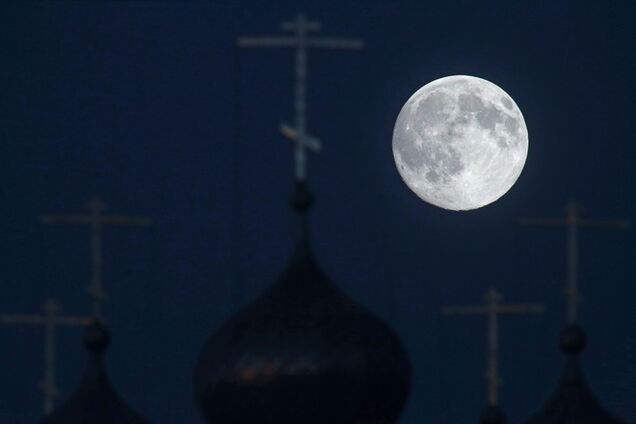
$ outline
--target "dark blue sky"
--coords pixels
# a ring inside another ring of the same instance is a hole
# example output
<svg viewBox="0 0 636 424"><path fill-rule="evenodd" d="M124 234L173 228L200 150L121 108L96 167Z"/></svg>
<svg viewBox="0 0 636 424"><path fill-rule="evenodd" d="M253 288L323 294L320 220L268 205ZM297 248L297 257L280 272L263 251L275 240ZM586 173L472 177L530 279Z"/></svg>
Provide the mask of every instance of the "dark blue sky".
<svg viewBox="0 0 636 424"><path fill-rule="evenodd" d="M77 213L92 194L101 195L112 213L148 215L155 223L150 229L113 228L105 236L105 283L111 299L105 308L114 339L107 359L112 379L121 394L155 424L200 422L192 400L191 373L199 348L217 325L273 282L286 263L294 231L287 201L292 181L291 146L276 132L280 121L292 119L292 57L289 51L233 51L236 36L277 33L281 22L301 10L323 23L323 34L362 37L368 45L362 52L314 51L309 58L309 130L324 141L324 151L309 161L309 181L317 200L310 219L314 246L323 269L349 294L389 321L402 337L415 365L414 388L402 423L473 423L484 405L485 320L441 317L442 305L478 303L488 286L497 286L509 302L543 302L549 310L541 317L508 317L501 325L502 406L514 424L540 406L555 384L562 362L555 340L564 321L565 239L563 231L519 228L514 220L521 215L558 216L571 196L582 202L587 217L636 217L635 167L635 31L629 2L514 1L368 2L117 2L27 2L3 3L0 10L0 153L4 183L0 187L0 312L34 312L47 297L56 296L69 313L88 313L90 305L84 290L89 277L88 229L44 227L36 221L42 213ZM531 141L526 168L514 188L495 204L473 212L453 213L424 204L402 183L394 167L391 149L392 126L402 105L415 90L432 80L452 73L482 76L507 90L524 113ZM633 233L586 231L581 237L582 320L591 340L584 359L589 380L604 403L629 423L636 421L636 322L633 259L636 252ZM38 329L0 327L0 421L30 424L39 418L42 336ZM59 383L64 396L77 384L84 358L77 329L60 333ZM242 288L235 285L235 257L245 274Z"/></svg>

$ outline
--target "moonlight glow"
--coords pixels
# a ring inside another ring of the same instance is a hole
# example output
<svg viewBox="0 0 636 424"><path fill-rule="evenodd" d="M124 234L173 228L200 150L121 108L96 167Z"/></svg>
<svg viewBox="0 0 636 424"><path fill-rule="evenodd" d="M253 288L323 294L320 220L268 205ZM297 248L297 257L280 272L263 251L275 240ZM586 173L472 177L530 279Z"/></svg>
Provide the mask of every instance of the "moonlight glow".
<svg viewBox="0 0 636 424"><path fill-rule="evenodd" d="M393 152L398 171L409 188L425 201L442 208L454 210L471 210L492 203L503 195L512 187L522 171L526 159L528 147L528 133L522 113L509 95L496 85L486 80L470 76L449 76L434 81L419 89L404 105L396 121L393 136Z"/></svg>

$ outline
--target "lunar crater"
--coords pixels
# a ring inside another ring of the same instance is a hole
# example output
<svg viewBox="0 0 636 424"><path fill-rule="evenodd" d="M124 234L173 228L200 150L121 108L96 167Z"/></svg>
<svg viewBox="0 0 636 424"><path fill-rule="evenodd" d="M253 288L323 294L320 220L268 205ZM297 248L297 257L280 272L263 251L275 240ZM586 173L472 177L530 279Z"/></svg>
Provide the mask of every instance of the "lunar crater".
<svg viewBox="0 0 636 424"><path fill-rule="evenodd" d="M393 151L398 170L405 183L423 200L446 209L461 210L474 209L495 201L509 190L520 174L527 156L528 140L527 130L521 112L510 96L497 86L483 79L467 76L451 76L434 81L418 90L406 103L399 114L393 133Z"/></svg>

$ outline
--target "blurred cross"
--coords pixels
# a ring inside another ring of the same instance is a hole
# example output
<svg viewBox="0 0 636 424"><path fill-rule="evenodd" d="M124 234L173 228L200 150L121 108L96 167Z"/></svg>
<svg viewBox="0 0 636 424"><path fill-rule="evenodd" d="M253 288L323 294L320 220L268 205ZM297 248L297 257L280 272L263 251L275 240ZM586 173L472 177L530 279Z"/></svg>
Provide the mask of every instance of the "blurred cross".
<svg viewBox="0 0 636 424"><path fill-rule="evenodd" d="M106 225L127 226L146 226L150 225L150 220L143 217L111 216L102 215L105 207L98 197L93 197L87 205L90 212L88 215L52 216L45 216L41 217L41 222L45 224L69 224L90 225L91 229L91 259L92 263L91 280L88 290L89 294L93 299L93 314L96 318L103 319L102 304L106 297L103 287L102 280L102 226Z"/></svg>
<svg viewBox="0 0 636 424"><path fill-rule="evenodd" d="M452 306L443 308L443 313L447 315L465 315L472 316L485 315L488 319L488 366L486 372L489 405L497 406L498 402L498 390L502 383L499 375L498 360L498 319L499 315L522 314L538 314L544 312L544 306L535 304L517 305L502 304L503 297L496 289L490 288L485 297L486 304L479 306Z"/></svg>
<svg viewBox="0 0 636 424"><path fill-rule="evenodd" d="M41 387L44 397L44 413L46 415L53 411L59 392L56 383L56 345L57 327L64 326L86 326L92 321L92 317L78 316L68 316L60 315L62 308L54 299L49 299L43 306L43 314L39 315L13 314L0 315L0 325L6 326L11 325L16 326L27 325L44 327L45 332L44 355L44 377L41 383Z"/></svg>
<svg viewBox="0 0 636 424"><path fill-rule="evenodd" d="M303 14L298 14L294 21L282 23L282 30L294 32L292 36L241 37L236 41L239 48L264 48L287 47L295 48L295 100L294 104L295 114L295 120L294 127L284 124L280 126L283 134L295 142L295 176L297 180L302 181L306 179L306 162L305 151L306 147L317 152L322 146L319 140L308 135L306 131L306 92L307 70L307 48L322 48L352 50L361 49L364 44L361 40L353 39L313 37L309 36L310 32L320 31L321 23L307 20Z"/></svg>
<svg viewBox="0 0 636 424"><path fill-rule="evenodd" d="M598 228L624 230L629 229L631 225L629 221L625 220L616 220L596 221L580 218L581 208L576 202L572 200L568 204L565 209L565 218L519 218L519 224L526 226L535 226L565 228L567 235L567 284L565 292L567 304L567 317L568 323L576 323L578 319L578 306L581 300L577 279L578 251L578 228Z"/></svg>

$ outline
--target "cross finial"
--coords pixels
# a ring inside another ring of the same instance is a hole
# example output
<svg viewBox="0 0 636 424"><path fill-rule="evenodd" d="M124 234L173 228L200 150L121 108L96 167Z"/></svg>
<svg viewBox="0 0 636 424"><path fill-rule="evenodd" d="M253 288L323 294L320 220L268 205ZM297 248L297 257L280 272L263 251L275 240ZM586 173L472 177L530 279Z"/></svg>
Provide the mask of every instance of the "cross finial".
<svg viewBox="0 0 636 424"><path fill-rule="evenodd" d="M41 222L47 224L77 224L90 226L91 234L90 240L91 262L91 276L90 283L87 290L93 301L93 315L99 319L103 319L103 303L107 297L104 290L102 282L102 226L107 225L130 226L146 226L150 225L150 220L143 217L109 216L104 215L105 204L96 195L86 204L90 214L86 215L54 216L45 216L41 218Z"/></svg>
<svg viewBox="0 0 636 424"><path fill-rule="evenodd" d="M98 215L99 216L103 210L104 210L106 205L105 204L99 197L95 196L93 196L87 204L88 209L94 214Z"/></svg>
<svg viewBox="0 0 636 424"><path fill-rule="evenodd" d="M523 218L519 219L519 224L527 226L535 226L565 228L567 237L566 250L567 280L565 291L567 310L567 322L574 325L578 320L578 309L581 302L581 297L578 285L578 232L579 228L596 228L626 230L631 227L631 223L627 220L609 220L603 221L583 219L581 216L582 210L581 206L575 200L570 200L565 207L565 218Z"/></svg>
<svg viewBox="0 0 636 424"><path fill-rule="evenodd" d="M306 133L306 92L307 70L307 52L309 48L317 48L344 49L351 50L363 48L363 41L350 39L315 37L310 37L308 33L320 30L322 24L305 19L303 14L299 13L294 21L290 21L282 23L282 29L286 31L294 31L293 36L289 37L270 36L262 37L242 37L237 40L238 47L248 48L255 47L259 48L266 47L290 47L295 48L295 66L294 99L295 121L293 126L283 123L280 130L284 135L295 143L294 159L295 163L295 179L303 182L306 178L306 150L319 151L321 147L320 141Z"/></svg>
<svg viewBox="0 0 636 424"><path fill-rule="evenodd" d="M503 298L501 294L493 287L488 290L484 298L486 304L482 306L453 306L443 308L443 312L448 315L468 315L477 316L482 315L488 317L488 329L487 333L488 347L488 363L485 376L487 383L487 396L489 405L494 406L498 406L498 392L502 382L499 372L498 359L498 330L499 326L498 319L499 315L522 314L536 314L541 313L545 310L542 305L532 304L522 305L502 304Z"/></svg>
<svg viewBox="0 0 636 424"><path fill-rule="evenodd" d="M60 305L56 299L51 298L46 301L43 305L43 310L45 313L45 315L50 317L54 317L60 313L61 313L62 309L61 305Z"/></svg>
<svg viewBox="0 0 636 424"><path fill-rule="evenodd" d="M492 287L486 292L486 294L484 297L490 309L490 311L495 311L496 313L496 309L499 303L503 300L503 296L501 294L496 288Z"/></svg>
<svg viewBox="0 0 636 424"><path fill-rule="evenodd" d="M61 315L62 309L61 305L54 299L48 299L43 306L43 314L39 315L15 314L10 314L0 315L0 325L19 325L40 326L44 328L44 376L40 385L44 398L44 413L46 415L52 412L59 394L56 382L56 344L57 328L60 326L85 326L91 323L91 318L84 316L67 316Z"/></svg>

